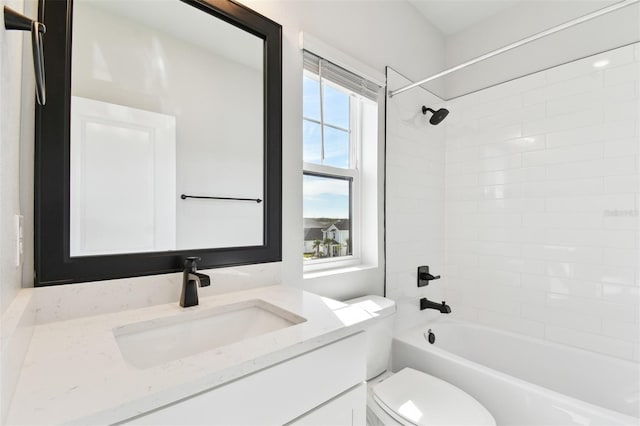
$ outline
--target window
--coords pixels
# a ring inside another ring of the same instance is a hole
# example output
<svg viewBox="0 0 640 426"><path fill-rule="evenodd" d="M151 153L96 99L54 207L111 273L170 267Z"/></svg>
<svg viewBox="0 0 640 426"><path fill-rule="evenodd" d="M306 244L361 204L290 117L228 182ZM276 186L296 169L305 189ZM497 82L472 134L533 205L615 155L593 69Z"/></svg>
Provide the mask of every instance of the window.
<svg viewBox="0 0 640 426"><path fill-rule="evenodd" d="M366 148L366 138L377 147L377 100L380 87L315 55L304 51L303 94L303 212L304 232L303 255L306 267L316 265L331 267L336 261L357 263L361 253L363 153Z"/></svg>

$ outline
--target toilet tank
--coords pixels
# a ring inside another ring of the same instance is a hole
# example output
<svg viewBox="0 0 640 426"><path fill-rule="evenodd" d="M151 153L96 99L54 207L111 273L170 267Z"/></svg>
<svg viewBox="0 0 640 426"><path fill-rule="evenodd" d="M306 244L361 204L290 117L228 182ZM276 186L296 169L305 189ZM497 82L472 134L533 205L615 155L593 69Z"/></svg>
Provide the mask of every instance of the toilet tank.
<svg viewBox="0 0 640 426"><path fill-rule="evenodd" d="M392 337L396 308L395 301L376 295L369 295L345 301L348 305L355 305L365 310L375 317L375 318L365 330L366 335L367 367L367 380L379 375L386 370L390 360Z"/></svg>

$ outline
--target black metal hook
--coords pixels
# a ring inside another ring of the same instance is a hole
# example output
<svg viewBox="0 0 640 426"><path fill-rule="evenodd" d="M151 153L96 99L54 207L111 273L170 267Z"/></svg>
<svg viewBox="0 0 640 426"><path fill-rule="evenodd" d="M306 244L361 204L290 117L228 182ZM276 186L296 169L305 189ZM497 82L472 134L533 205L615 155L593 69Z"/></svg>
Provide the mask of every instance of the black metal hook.
<svg viewBox="0 0 640 426"><path fill-rule="evenodd" d="M45 105L46 101L46 94L43 45L41 34L46 34L46 29L45 25L35 20L29 18L4 5L4 22L6 30L10 30L31 31L33 60L36 84L36 96L39 105Z"/></svg>

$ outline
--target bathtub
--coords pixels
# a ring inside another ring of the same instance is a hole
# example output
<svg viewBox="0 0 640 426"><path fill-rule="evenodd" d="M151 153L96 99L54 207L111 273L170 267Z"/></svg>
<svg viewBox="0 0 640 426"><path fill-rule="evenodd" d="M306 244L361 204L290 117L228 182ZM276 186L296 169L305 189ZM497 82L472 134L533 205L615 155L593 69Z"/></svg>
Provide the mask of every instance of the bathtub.
<svg viewBox="0 0 640 426"><path fill-rule="evenodd" d="M499 425L640 425L640 364L635 363L541 340L473 324L444 319L399 333L393 340L392 357L392 368L394 372L404 367L411 367L448 381L475 397L492 413ZM424 335L431 328L436 337L435 344L429 344Z"/></svg>

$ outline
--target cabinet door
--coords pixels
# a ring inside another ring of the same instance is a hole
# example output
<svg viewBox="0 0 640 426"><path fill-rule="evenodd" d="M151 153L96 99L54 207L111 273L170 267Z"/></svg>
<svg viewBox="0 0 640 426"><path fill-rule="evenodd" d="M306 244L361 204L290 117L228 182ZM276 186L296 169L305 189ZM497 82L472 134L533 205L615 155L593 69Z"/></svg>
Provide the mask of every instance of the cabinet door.
<svg viewBox="0 0 640 426"><path fill-rule="evenodd" d="M222 425L226 426L239 425L257 425L261 426L282 425L305 414L335 397L344 393L365 380L365 336L360 333L303 354L230 383L129 420L123 424L140 426L175 425ZM359 401L362 410L366 410L366 398Z"/></svg>
<svg viewBox="0 0 640 426"><path fill-rule="evenodd" d="M362 383L316 408L290 423L287 425L296 426L352 426L350 425L364 426L366 422L366 384Z"/></svg>

